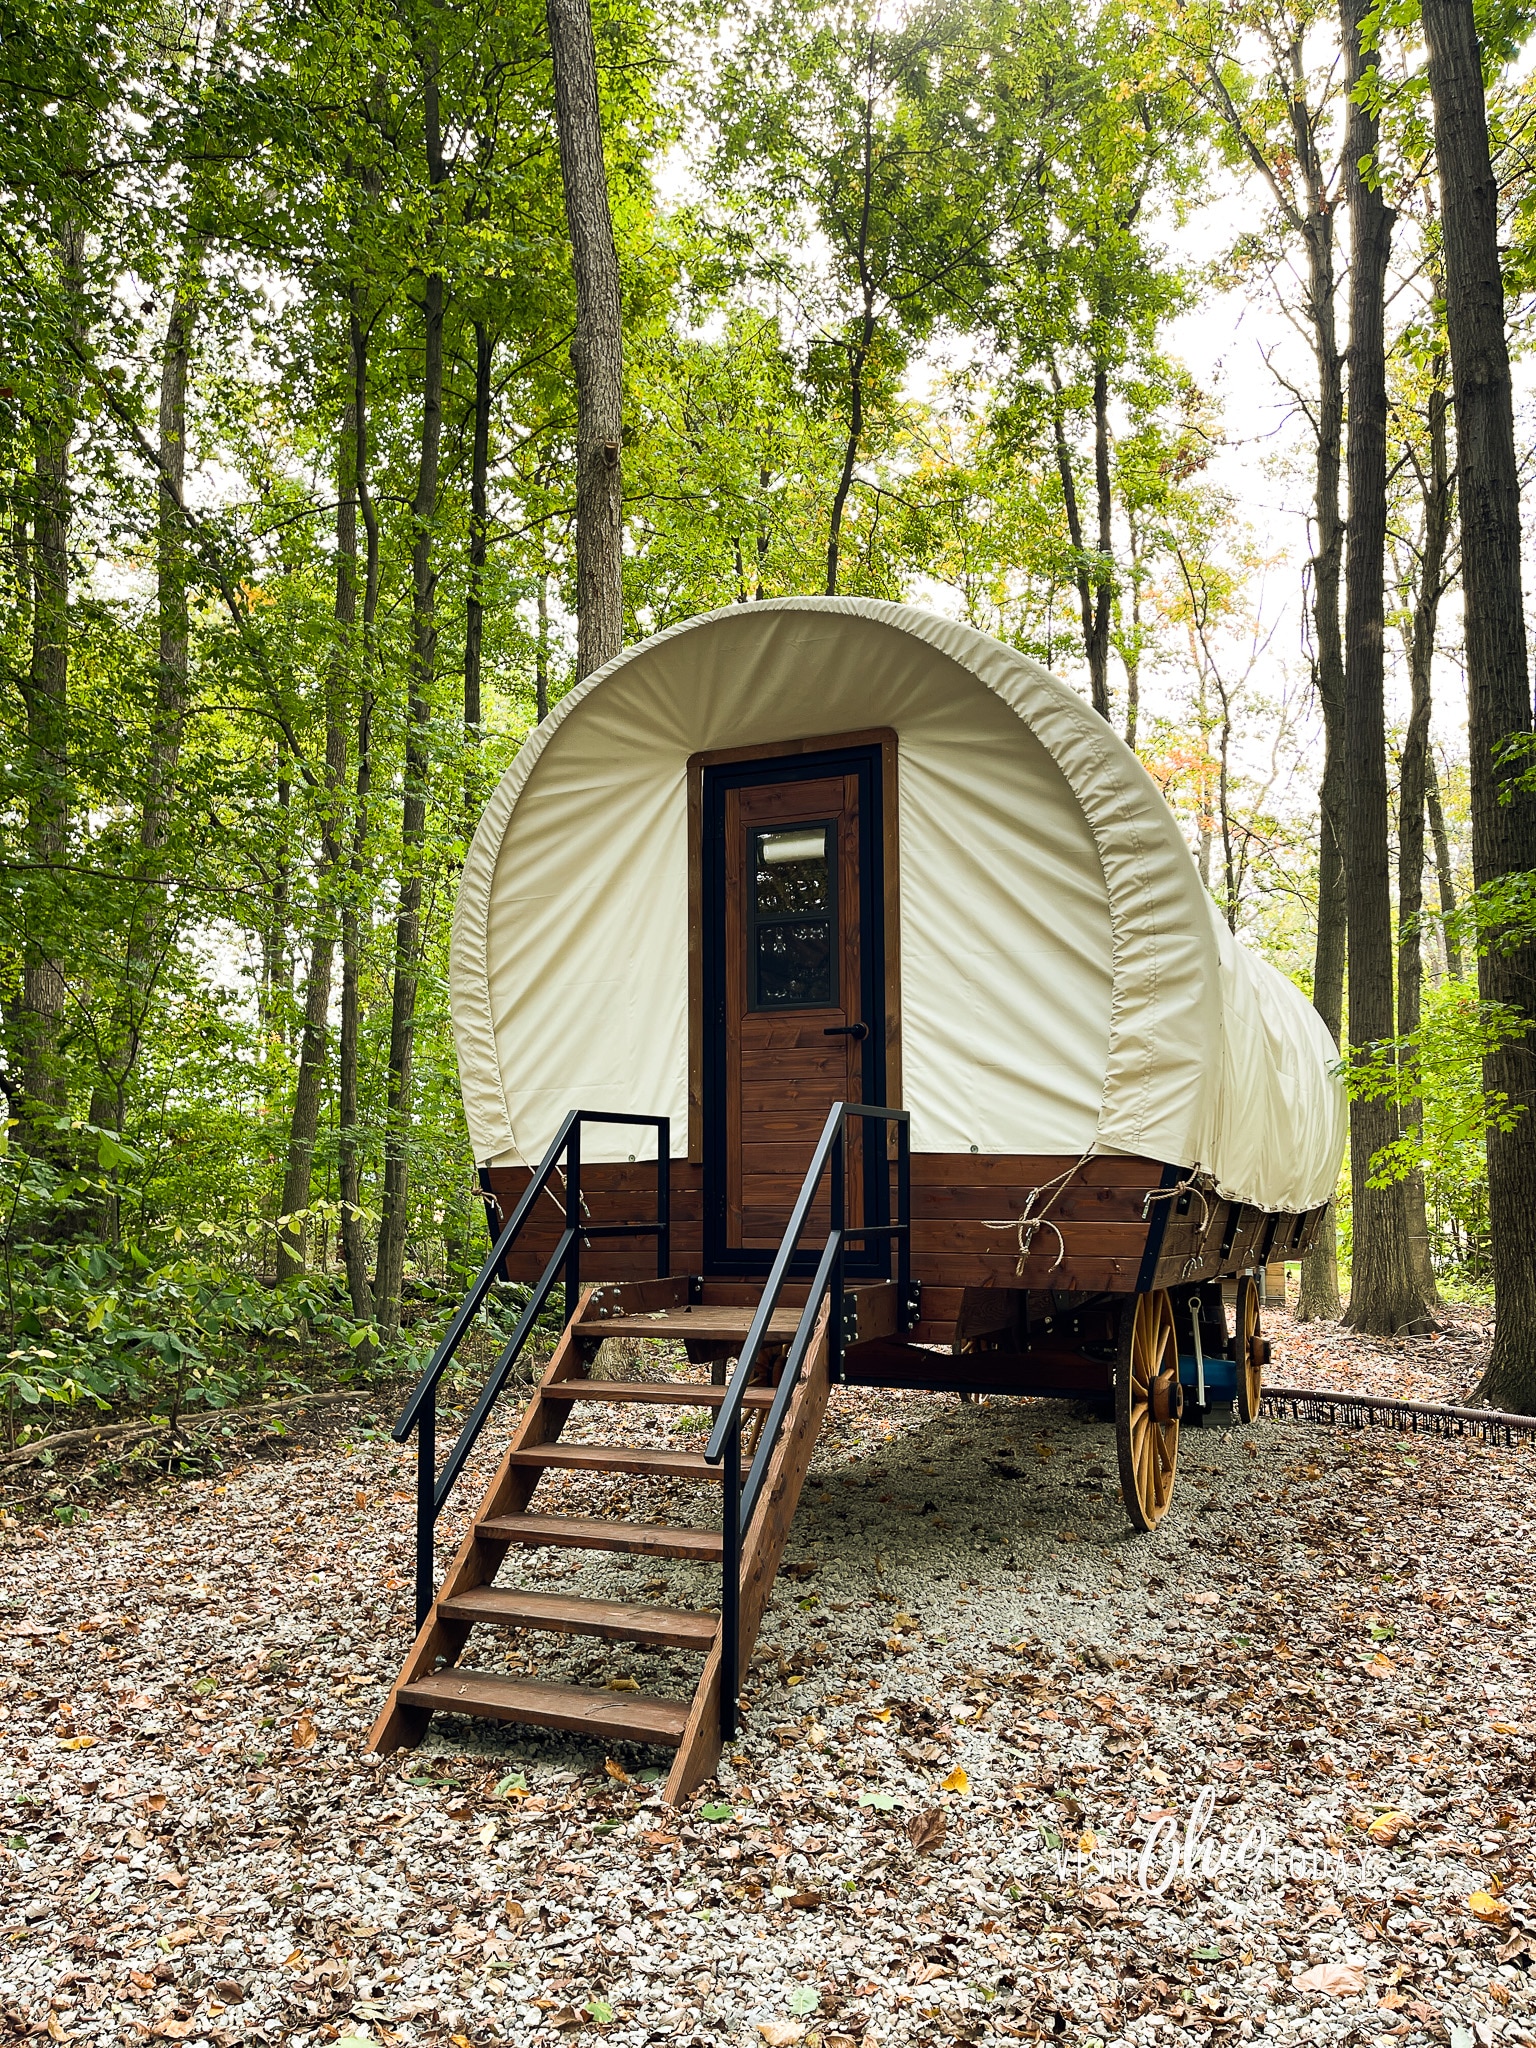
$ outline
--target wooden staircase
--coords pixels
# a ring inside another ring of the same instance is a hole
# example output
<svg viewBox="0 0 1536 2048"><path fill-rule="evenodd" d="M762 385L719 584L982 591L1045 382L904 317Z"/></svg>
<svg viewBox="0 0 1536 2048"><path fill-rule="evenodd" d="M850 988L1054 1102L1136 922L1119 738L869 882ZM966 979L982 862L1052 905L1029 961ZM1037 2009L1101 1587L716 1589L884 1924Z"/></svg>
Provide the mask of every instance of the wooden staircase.
<svg viewBox="0 0 1536 2048"><path fill-rule="evenodd" d="M700 1378L592 1380L589 1368L605 1338L622 1337L685 1347L691 1365L715 1368L741 1351L759 1298L751 1289L716 1287L679 1277L586 1289L513 1436L371 1733L370 1748L382 1753L420 1742L433 1713L464 1714L620 1741L665 1745L676 1751L664 1795L674 1804L711 1774L721 1751L722 1620L717 1612L527 1590L495 1583L509 1552L556 1548L719 1565L722 1560L722 1467L691 1451L565 1440L577 1406L720 1409L725 1388ZM741 1555L737 1684L745 1673L825 1411L829 1386L831 1295L820 1308L804 1364L790 1397ZM702 1654L702 1668L690 1698L553 1683L472 1668L459 1661L474 1628L543 1631ZM532 1503L541 1479L549 1472L617 1474L634 1480L689 1481L705 1489L710 1511L702 1526L536 1512ZM761 1353L761 1378L744 1395L746 1455L761 1427L801 1311L775 1308ZM879 1282L847 1306L865 1328L895 1324L894 1288Z"/></svg>

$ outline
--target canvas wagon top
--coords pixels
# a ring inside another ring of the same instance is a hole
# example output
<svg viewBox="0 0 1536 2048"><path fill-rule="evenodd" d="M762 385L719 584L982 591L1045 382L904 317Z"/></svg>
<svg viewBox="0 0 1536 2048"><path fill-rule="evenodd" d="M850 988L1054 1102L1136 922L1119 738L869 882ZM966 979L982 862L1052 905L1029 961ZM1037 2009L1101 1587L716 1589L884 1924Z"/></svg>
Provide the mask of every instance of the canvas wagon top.
<svg viewBox="0 0 1536 2048"><path fill-rule="evenodd" d="M1144 766L1080 696L1025 656L970 628L912 606L823 597L738 606L682 624L631 649L573 690L529 739L492 796L468 854L455 917L450 990L465 1109L477 1162L494 1166L534 1161L573 1104L671 1115L674 1154L686 1155L701 1113L690 1037L697 1032L698 882L692 871L700 760L723 752L824 751L879 742L894 754L888 944L899 957L899 1009L889 1020L888 1100L909 1109L914 1152L962 1154L1133 1154L1209 1174L1221 1196L1269 1211L1309 1211L1332 1195L1343 1145L1344 1113L1329 1035L1299 990L1230 935L1205 889L1176 822ZM608 1157L644 1152L636 1133L618 1131Z"/></svg>

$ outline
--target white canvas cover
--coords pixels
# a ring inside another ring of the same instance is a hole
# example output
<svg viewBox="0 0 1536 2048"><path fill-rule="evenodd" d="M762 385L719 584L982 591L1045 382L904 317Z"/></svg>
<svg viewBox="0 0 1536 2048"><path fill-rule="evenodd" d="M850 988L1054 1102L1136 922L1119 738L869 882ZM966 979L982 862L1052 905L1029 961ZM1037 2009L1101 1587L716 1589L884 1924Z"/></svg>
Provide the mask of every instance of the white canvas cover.
<svg viewBox="0 0 1536 2048"><path fill-rule="evenodd" d="M700 752L889 728L897 732L902 1083L915 1152L1131 1153L1211 1174L1223 1197L1294 1212L1323 1203L1334 1190L1346 1129L1331 1040L1302 993L1227 933L1164 799L1136 757L1078 694L1028 658L973 629L917 608L866 600L816 598L736 606L685 623L630 649L573 690L529 738L490 799L467 856L452 930L451 1001L464 1104L477 1162L533 1162L574 1107L669 1113L674 1155L687 1151L687 760ZM588 1128L583 1151L592 1158L646 1156L641 1133Z"/></svg>

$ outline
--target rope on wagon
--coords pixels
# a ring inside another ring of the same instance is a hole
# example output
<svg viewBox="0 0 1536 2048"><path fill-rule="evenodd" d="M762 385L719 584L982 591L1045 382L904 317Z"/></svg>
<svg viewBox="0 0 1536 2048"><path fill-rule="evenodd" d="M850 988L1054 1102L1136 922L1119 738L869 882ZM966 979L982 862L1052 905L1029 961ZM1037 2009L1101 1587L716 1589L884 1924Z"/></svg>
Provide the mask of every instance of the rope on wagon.
<svg viewBox="0 0 1536 2048"><path fill-rule="evenodd" d="M1186 1176L1172 1186L1147 1190L1143 1197L1142 1212L1144 1221L1149 1218L1151 1204L1157 1201L1170 1200L1189 1194L1199 1200L1202 1208L1201 1228L1202 1234L1209 1224L1210 1208L1202 1181L1209 1183L1209 1177L1203 1174L1198 1160L1189 1170Z"/></svg>
<svg viewBox="0 0 1536 2048"><path fill-rule="evenodd" d="M1055 1236L1058 1248L1056 1257L1047 1273L1047 1278L1064 1264L1066 1250L1065 1239L1059 1227L1048 1213L1067 1185L1092 1155L1086 1150L1073 1164L1049 1180L1029 1189L1022 1214L1014 1219L984 1220L984 1227L990 1230L1016 1231L1018 1251L1016 1276L1023 1277L1037 1235L1042 1228L1049 1229ZM1046 1197L1043 1206L1036 1212L1035 1203L1042 1195Z"/></svg>

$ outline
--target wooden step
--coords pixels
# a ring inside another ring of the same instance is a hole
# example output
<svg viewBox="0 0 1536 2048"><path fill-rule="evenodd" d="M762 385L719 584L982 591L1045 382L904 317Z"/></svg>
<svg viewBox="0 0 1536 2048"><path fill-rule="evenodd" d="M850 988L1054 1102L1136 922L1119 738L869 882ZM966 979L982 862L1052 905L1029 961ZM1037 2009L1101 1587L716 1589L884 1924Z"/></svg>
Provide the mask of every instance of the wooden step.
<svg viewBox="0 0 1536 2048"><path fill-rule="evenodd" d="M678 1746L689 1716L689 1702L644 1694L603 1691L456 1668L446 1668L400 1686L397 1699L407 1707L509 1721L614 1739Z"/></svg>
<svg viewBox="0 0 1536 2048"><path fill-rule="evenodd" d="M650 1338L674 1342L685 1339L714 1341L745 1340L751 1328L756 1311L752 1306L699 1305L645 1314L585 1318L579 1326L582 1337L615 1336ZM780 1308L771 1315L768 1335L783 1342L793 1337L800 1323L799 1310Z"/></svg>
<svg viewBox="0 0 1536 2048"><path fill-rule="evenodd" d="M719 1562L723 1552L721 1531L676 1525L649 1525L594 1518L521 1513L493 1516L475 1524L476 1538L527 1545L625 1552L641 1556L670 1557L703 1562Z"/></svg>
<svg viewBox="0 0 1536 2048"><path fill-rule="evenodd" d="M589 1401L703 1408L717 1408L723 1404L728 1390L701 1382L632 1382L573 1379L543 1388L541 1397L548 1402L568 1402ZM753 1387L744 1393L744 1405L753 1408L766 1408L773 1399L773 1389Z"/></svg>
<svg viewBox="0 0 1536 2048"><path fill-rule="evenodd" d="M515 1466L686 1479L705 1484L719 1483L723 1475L723 1464L711 1464L699 1453L665 1448L608 1446L559 1442L512 1452L511 1461Z"/></svg>
<svg viewBox="0 0 1536 2048"><path fill-rule="evenodd" d="M580 1634L636 1643L648 1647L672 1647L709 1651L718 1628L718 1615L660 1605L631 1604L485 1585L441 1600L439 1613L451 1620L510 1628L536 1629L561 1634Z"/></svg>

